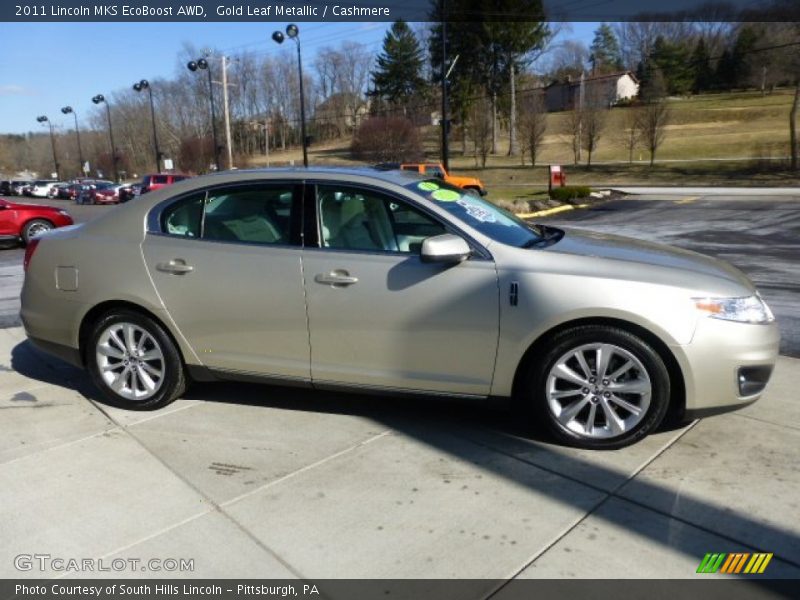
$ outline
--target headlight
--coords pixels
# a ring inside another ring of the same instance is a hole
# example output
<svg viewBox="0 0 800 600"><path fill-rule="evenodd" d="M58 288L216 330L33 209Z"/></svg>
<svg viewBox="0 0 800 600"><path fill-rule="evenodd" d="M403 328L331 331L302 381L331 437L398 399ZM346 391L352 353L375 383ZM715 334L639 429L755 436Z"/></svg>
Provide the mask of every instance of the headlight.
<svg viewBox="0 0 800 600"><path fill-rule="evenodd" d="M774 321L774 315L758 294L747 297L739 297L721 298L717 297L693 298L696 308L702 312L713 318L745 323L766 323Z"/></svg>

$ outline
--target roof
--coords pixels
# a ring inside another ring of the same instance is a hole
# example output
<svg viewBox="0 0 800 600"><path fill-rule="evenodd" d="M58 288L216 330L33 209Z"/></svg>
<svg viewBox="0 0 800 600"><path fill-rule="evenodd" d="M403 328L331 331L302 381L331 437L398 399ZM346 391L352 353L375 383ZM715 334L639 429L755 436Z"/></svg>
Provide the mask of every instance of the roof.
<svg viewBox="0 0 800 600"><path fill-rule="evenodd" d="M372 167L336 167L311 166L307 167L292 167L243 169L227 170L200 176L185 181L195 181L199 179L216 178L223 178L231 180L238 179L248 180L252 175L266 174L271 178L276 178L282 175L290 175L300 178L312 178L316 176L333 175L360 177L367 177L403 186L411 182L419 180L419 174L415 172L396 170L383 170Z"/></svg>
<svg viewBox="0 0 800 600"><path fill-rule="evenodd" d="M636 84L638 80L632 71L619 71L600 75L588 76L583 79L584 84L605 79L618 79L626 75L630 76ZM545 89L558 85L579 86L581 81L579 77L578 79L568 81L562 80L558 81L554 81L547 85Z"/></svg>

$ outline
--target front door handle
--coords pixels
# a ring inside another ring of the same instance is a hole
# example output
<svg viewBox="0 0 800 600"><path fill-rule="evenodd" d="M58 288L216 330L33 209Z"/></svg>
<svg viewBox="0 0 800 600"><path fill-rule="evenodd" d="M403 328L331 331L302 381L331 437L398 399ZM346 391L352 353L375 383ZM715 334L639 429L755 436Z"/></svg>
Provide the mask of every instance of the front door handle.
<svg viewBox="0 0 800 600"><path fill-rule="evenodd" d="M193 266L189 265L182 259L174 259L167 262L158 263L156 266L157 270L168 273L180 275L192 272L195 268Z"/></svg>
<svg viewBox="0 0 800 600"><path fill-rule="evenodd" d="M329 285L336 287L342 286L343 287L352 285L358 282L358 278L349 275L349 273L345 270L335 270L326 274L322 273L316 275L314 279L317 283Z"/></svg>

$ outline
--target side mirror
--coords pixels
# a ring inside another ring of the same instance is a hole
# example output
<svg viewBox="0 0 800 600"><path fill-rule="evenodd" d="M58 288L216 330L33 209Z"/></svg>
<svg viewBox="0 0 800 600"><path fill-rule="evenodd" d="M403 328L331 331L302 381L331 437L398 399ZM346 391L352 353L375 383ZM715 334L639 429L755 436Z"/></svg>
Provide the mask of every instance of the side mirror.
<svg viewBox="0 0 800 600"><path fill-rule="evenodd" d="M421 255L422 262L429 263L445 263L456 264L464 261L471 255L471 249L465 240L457 235L449 234L442 234L427 238L422 242Z"/></svg>

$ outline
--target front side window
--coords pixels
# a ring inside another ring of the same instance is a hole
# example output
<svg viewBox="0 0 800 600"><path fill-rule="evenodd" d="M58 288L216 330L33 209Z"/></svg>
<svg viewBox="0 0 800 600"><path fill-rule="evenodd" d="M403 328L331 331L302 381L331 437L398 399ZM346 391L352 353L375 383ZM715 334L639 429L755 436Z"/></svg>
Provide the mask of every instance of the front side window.
<svg viewBox="0 0 800 600"><path fill-rule="evenodd" d="M442 179L444 179L444 173L440 166L436 165L425 165L425 174Z"/></svg>
<svg viewBox="0 0 800 600"><path fill-rule="evenodd" d="M410 253L419 254L424 238L447 232L442 224L407 203L374 191L335 185L319 185L317 189L317 201L322 245L327 248L349 250Z"/></svg>

